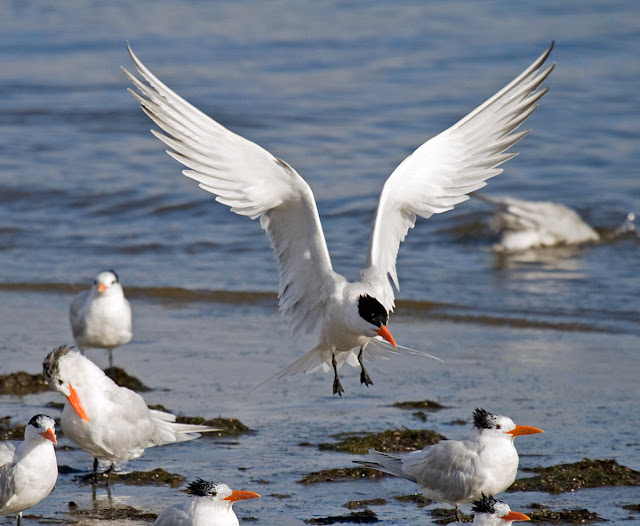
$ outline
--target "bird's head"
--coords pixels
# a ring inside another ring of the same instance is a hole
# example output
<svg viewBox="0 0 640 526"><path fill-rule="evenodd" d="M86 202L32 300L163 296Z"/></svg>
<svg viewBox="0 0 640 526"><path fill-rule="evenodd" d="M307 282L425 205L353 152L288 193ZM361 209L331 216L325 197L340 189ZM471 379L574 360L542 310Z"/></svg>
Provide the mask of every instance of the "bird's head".
<svg viewBox="0 0 640 526"><path fill-rule="evenodd" d="M389 316L387 311L379 301L373 297L367 294L363 294L359 296L357 304L359 317L369 325L368 329L374 333L380 336L396 347L395 340L389 331L386 326Z"/></svg>
<svg viewBox="0 0 640 526"><path fill-rule="evenodd" d="M496 499L491 496L486 496L483 494L481 499L474 501L472 510L474 513L474 519L473 524L489 526L507 526L515 521L529 521L530 519L527 515L517 512L511 511L509 506L505 503Z"/></svg>
<svg viewBox="0 0 640 526"><path fill-rule="evenodd" d="M104 294L108 291L113 290L117 288L121 288L118 276L115 270L107 270L99 273L95 279L93 285L94 289L100 294Z"/></svg>
<svg viewBox="0 0 640 526"><path fill-rule="evenodd" d="M207 481L199 478L189 484L187 488L187 492L192 495L210 498L217 502L222 502L226 503L230 506L236 501L262 497L258 494L250 491L231 490L226 484Z"/></svg>
<svg viewBox="0 0 640 526"><path fill-rule="evenodd" d="M72 360L80 354L69 346L63 345L53 350L48 354L43 363L43 376L50 388L63 394L67 399L76 412L83 420L88 422L89 418L71 381L69 375L69 367Z"/></svg>
<svg viewBox="0 0 640 526"><path fill-rule="evenodd" d="M53 444L57 444L57 438L55 432L55 423L54 419L47 415L39 414L31 418L31 419L25 428L25 439L35 434L41 435L44 439L50 440Z"/></svg>
<svg viewBox="0 0 640 526"><path fill-rule="evenodd" d="M535 427L521 425L517 425L509 418L505 416L492 414L481 408L476 408L473 415L474 423L474 427L481 432L485 431L500 435L501 434L507 435L513 439L517 436L543 433L543 430Z"/></svg>

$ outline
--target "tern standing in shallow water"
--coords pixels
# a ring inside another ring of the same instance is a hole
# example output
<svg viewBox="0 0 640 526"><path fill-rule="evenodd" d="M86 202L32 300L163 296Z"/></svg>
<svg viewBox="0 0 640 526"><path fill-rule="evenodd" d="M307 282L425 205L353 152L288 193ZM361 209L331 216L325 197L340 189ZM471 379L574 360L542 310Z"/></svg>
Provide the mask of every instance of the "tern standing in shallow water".
<svg viewBox="0 0 640 526"><path fill-rule="evenodd" d="M70 306L69 315L73 336L79 349L83 351L88 348L105 348L109 354L109 366L113 367L112 350L127 343L132 339L132 317L130 305L125 296L117 274L114 270L101 272L95 279L92 288L79 294L73 298Z"/></svg>
<svg viewBox="0 0 640 526"><path fill-rule="evenodd" d="M161 512L154 523L155 526L239 526L239 522L235 513L232 508L233 502L262 497L258 493L246 491L231 490L226 484L210 482L200 479L188 484L187 491L191 496L182 503L170 506Z"/></svg>
<svg viewBox="0 0 640 526"><path fill-rule="evenodd" d="M61 417L61 426L63 434L94 457L94 473L97 477L98 461L110 463L109 474L114 467L142 455L145 449L149 447L196 439L200 433L220 430L207 426L176 423L174 414L149 409L141 396L127 388L119 386L105 374L98 366L78 352L66 346L60 346L49 353L43 363L43 372L45 380L53 390L57 390L67 398Z"/></svg>
<svg viewBox="0 0 640 526"><path fill-rule="evenodd" d="M399 247L418 216L426 218L451 209L468 198L468 194L485 186L487 179L503 172L498 166L517 154L505 152L530 131L515 131L537 106L537 101L548 89L539 87L554 67L542 68L554 44L513 81L453 126L423 144L400 164L387 180L382 191L372 230L366 264L359 281L351 283L333 270L313 194L309 186L291 166L254 143L228 130L174 93L147 69L129 47L129 52L138 72L146 83L122 68L139 92L129 91L136 97L145 113L167 134L151 131L171 149L167 153L190 169L182 173L199 182L201 188L216 195L216 200L230 207L232 212L259 220L271 242L280 269L279 306L281 313L289 318L293 337L319 328L319 344L278 374L278 378L297 373L334 368L333 394L343 394L337 370L345 363L361 367L361 383L372 385L362 360L385 354L392 349L372 340L380 335L395 349L396 345L386 325L394 306L393 282L397 289L396 259Z"/></svg>
<svg viewBox="0 0 640 526"><path fill-rule="evenodd" d="M516 521L527 521L532 520L526 515L519 512L511 511L507 504L492 497L483 495L481 499L474 501L472 510L474 514L473 524L477 526L509 526Z"/></svg>
<svg viewBox="0 0 640 526"><path fill-rule="evenodd" d="M455 506L457 516L460 521L458 505L480 499L483 495L496 495L507 489L514 482L519 462L518 454L514 446L514 440L516 436L542 433L542 430L534 427L517 425L508 417L492 414L478 407L474 413L474 423L475 435L471 440L458 441L454 440L444 440L403 457L398 457L373 450L369 450L370 461L354 461L363 466L385 472L415 482L422 490L426 498L440 502L445 502Z"/></svg>
<svg viewBox="0 0 640 526"><path fill-rule="evenodd" d="M47 415L40 414L33 417L25 427L24 441L16 445L10 442L0 442L0 515L18 514L18 525L22 525L22 512L38 503L48 496L54 487L57 479L58 473L55 451L53 446L58 443L55 433L55 421Z"/></svg>

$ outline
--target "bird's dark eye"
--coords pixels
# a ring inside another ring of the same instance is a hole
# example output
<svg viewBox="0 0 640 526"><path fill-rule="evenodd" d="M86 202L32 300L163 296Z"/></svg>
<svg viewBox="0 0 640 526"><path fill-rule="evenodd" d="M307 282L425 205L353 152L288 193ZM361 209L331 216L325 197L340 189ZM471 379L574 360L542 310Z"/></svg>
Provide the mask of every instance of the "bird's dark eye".
<svg viewBox="0 0 640 526"><path fill-rule="evenodd" d="M499 425L496 425L496 429L501 429L501 425L497 424Z"/></svg>
<svg viewBox="0 0 640 526"><path fill-rule="evenodd" d="M63 383L64 383L62 379L59 379L58 381L59 385L63 385Z"/></svg>

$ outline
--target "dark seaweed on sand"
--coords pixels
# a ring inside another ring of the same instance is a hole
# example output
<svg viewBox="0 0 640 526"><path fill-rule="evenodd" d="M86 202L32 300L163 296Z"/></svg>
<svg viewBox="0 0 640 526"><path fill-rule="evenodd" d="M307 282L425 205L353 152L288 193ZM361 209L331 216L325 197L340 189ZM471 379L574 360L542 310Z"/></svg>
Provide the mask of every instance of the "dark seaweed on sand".
<svg viewBox="0 0 640 526"><path fill-rule="evenodd" d="M361 524L378 522L378 519L375 513L369 510L358 512L353 512L348 515L323 517L321 518L308 519L303 522L308 524L329 525L337 523L350 523Z"/></svg>
<svg viewBox="0 0 640 526"><path fill-rule="evenodd" d="M437 432L430 430L415 430L404 428L405 429L388 430L378 433L363 432L359 433L342 433L332 436L341 440L335 443L322 443L318 446L320 450L328 450L356 454L366 454L370 448L385 452L408 452L421 449L445 438Z"/></svg>
<svg viewBox="0 0 640 526"><path fill-rule="evenodd" d="M349 468L337 468L318 471L309 473L299 480L298 483L307 484L333 482L343 482L349 480L361 478L382 478L392 476L380 471L361 467L351 467Z"/></svg>
<svg viewBox="0 0 640 526"><path fill-rule="evenodd" d="M532 521L542 522L552 524L585 524L604 521L605 520L596 514L585 509L571 510L566 510L554 511L541 504L533 503L528 507L539 511L526 512Z"/></svg>
<svg viewBox="0 0 640 526"><path fill-rule="evenodd" d="M527 469L526 471L532 471L540 474L534 477L516 480L507 491L542 491L554 494L585 488L608 486L640 486L640 473L624 466L619 465L614 459L606 460L593 460L584 458L581 462L548 467Z"/></svg>
<svg viewBox="0 0 640 526"><path fill-rule="evenodd" d="M109 478L110 484L121 483L128 485L147 486L168 486L175 488L182 486L185 482L186 478L180 474L170 473L162 469L158 468L148 472L135 471L128 473L120 474L116 473L112 473ZM87 483L93 483L94 480L93 473L90 473L79 478L81 481ZM98 475L106 481L107 475L105 472Z"/></svg>
<svg viewBox="0 0 640 526"><path fill-rule="evenodd" d="M21 371L5 375L0 375L0 395L5 394L21 396L43 392L49 390L42 374L30 374Z"/></svg>

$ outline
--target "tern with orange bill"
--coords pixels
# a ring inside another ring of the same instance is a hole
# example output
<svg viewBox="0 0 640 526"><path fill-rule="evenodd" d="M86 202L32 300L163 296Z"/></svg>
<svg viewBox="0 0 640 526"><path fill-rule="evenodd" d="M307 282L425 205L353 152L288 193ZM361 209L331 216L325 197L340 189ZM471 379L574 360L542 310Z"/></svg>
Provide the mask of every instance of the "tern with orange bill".
<svg viewBox="0 0 640 526"><path fill-rule="evenodd" d="M88 348L105 348L109 354L109 366L113 368L113 349L129 342L132 337L132 316L130 304L125 295L117 273L113 270L100 272L95 279L92 288L82 292L75 296L70 304L69 317L74 339L81 352Z"/></svg>
<svg viewBox="0 0 640 526"><path fill-rule="evenodd" d="M53 390L60 391L67 399L61 416L61 426L63 434L94 457L94 472L96 476L99 461L109 464L109 475L114 467L141 456L146 448L195 439L200 433L220 430L208 426L175 423L176 417L170 413L149 409L143 398L129 389L119 386L90 360L68 346L63 345L50 352L43 362L43 372L45 380Z"/></svg>
<svg viewBox="0 0 640 526"><path fill-rule="evenodd" d="M17 445L11 442L0 442L0 515L10 515L17 514L17 522L18 526L22 525L22 511L32 507L47 497L54 487L58 476L57 461L54 446L57 442L55 431L55 421L49 415L39 414L33 417L25 427L24 440Z"/></svg>
<svg viewBox="0 0 640 526"><path fill-rule="evenodd" d="M473 524L477 526L510 526L513 522L520 521L531 521L530 517L520 512L512 511L507 504L490 496L484 496L473 502L472 510L474 513Z"/></svg>
<svg viewBox="0 0 640 526"><path fill-rule="evenodd" d="M360 382L368 386L372 383L362 361L402 350L424 354L397 346L386 324L395 306L393 284L398 288L396 262L399 246L419 216L424 218L450 210L469 198L468 194L486 186L486 180L503 172L497 167L517 154L506 151L530 131L515 131L537 107L537 102L548 90L540 87L554 67L542 68L551 50L551 46L513 81L450 128L421 145L399 165L384 184L374 221L365 265L357 282L351 282L333 270L314 196L308 184L287 162L276 157L258 145L232 132L194 107L164 84L127 48L142 81L122 67L126 75L138 91L130 90L145 112L164 132L151 132L169 147L168 154L190 169L183 172L237 214L259 220L270 241L280 270L279 309L289 320L293 337L319 330L319 340L315 347L275 376L279 378L302 372L310 373L321 368L334 373L333 393L341 395L344 391L337 372L344 363L361 368Z"/></svg>
<svg viewBox="0 0 640 526"><path fill-rule="evenodd" d="M189 496L184 502L167 507L159 514L153 525L158 526L239 526L239 522L232 506L236 501L258 498L262 495L249 491L232 490L225 484L206 481L198 479L188 485L187 490Z"/></svg>
<svg viewBox="0 0 640 526"><path fill-rule="evenodd" d="M514 445L514 439L518 436L543 433L541 429L535 427L516 425L509 417L494 415L483 409L477 407L473 415L475 435L471 440L458 441L454 440L443 440L422 450L413 452L403 457L399 457L369 449L370 461L354 461L366 467L385 472L414 482L421 488L426 498L455 506L459 522L460 520L458 505L479 499L484 495L496 495L507 489L515 480L519 462L519 457Z"/></svg>

